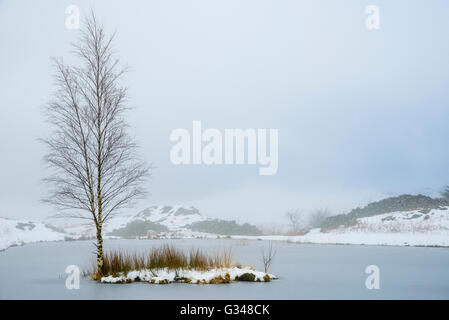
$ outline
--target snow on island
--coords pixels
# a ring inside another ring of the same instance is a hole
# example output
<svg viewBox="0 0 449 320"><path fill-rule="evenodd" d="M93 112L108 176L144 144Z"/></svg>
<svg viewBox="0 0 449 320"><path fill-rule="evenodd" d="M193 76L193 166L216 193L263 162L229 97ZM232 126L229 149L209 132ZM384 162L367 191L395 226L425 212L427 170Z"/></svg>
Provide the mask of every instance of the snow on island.
<svg viewBox="0 0 449 320"><path fill-rule="evenodd" d="M130 271L125 274L121 273L116 276L109 276L100 278L102 283L128 283L141 281L156 284L166 284L176 282L195 284L213 284L228 283L232 281L268 282L277 278L275 275L254 270L252 267L234 267L230 268L216 268L204 271L198 270L178 270L176 271L167 269L149 270L149 269Z"/></svg>

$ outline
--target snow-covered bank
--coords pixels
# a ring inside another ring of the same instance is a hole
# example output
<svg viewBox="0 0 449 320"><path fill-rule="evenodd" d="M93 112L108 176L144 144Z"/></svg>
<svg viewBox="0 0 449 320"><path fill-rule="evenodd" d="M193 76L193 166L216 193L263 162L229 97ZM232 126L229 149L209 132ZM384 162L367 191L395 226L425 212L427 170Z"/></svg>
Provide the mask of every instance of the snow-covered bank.
<svg viewBox="0 0 449 320"><path fill-rule="evenodd" d="M105 233L125 225L131 221L154 221L166 225L169 231L156 233L149 232L144 238L172 239L185 238L216 239L221 238L275 240L299 243L334 244L381 245L408 246L440 246L449 247L449 209L444 207L430 210L417 210L387 213L358 219L355 225L327 230L314 229L303 235L294 236L278 235L254 236L226 236L189 230L186 226L193 221L199 221L203 219L193 207L189 211L181 207L164 207L162 208L152 208L152 211L143 211L137 215L128 215L118 216L110 224L106 226ZM82 224L75 224L71 221L58 224L56 228L44 223L30 222L26 220L16 220L4 218L0 218L0 251L10 246L42 241L55 241L69 239L84 239L95 235L90 225ZM119 237L106 235L105 239Z"/></svg>
<svg viewBox="0 0 449 320"><path fill-rule="evenodd" d="M337 244L383 245L406 246L449 246L449 213L447 208L442 208L425 211L421 210L417 210L402 212L395 212L367 217L358 219L355 225L348 227L341 227L331 230L323 231L318 228L312 230L304 235L294 236L284 236L280 235L248 237L249 236L234 236L231 238L240 239L253 239L286 241L298 243Z"/></svg>
<svg viewBox="0 0 449 320"><path fill-rule="evenodd" d="M115 277L111 275L101 279L101 282L106 283L126 283L138 281L142 281L157 284L165 284L175 282L179 282L195 284L208 284L227 283L231 281L269 282L270 281L277 278L275 275L269 274L255 270L249 267L238 268L237 266L232 268L220 268L203 271L197 270L180 270L176 271L167 269L131 271L125 275L121 274Z"/></svg>
<svg viewBox="0 0 449 320"><path fill-rule="evenodd" d="M12 246L22 245L26 243L45 241L56 241L65 240L65 235L48 227L47 225L37 222L31 222L27 220L16 220L0 217L0 251Z"/></svg>
<svg viewBox="0 0 449 320"><path fill-rule="evenodd" d="M278 235L253 237L255 236L232 236L233 239L263 240L278 241L284 241L296 243L313 244L330 244L375 245L406 246L428 246L449 247L449 234L420 234L398 233L383 233L351 232L322 232L318 229L314 229L305 235L301 236L286 236Z"/></svg>

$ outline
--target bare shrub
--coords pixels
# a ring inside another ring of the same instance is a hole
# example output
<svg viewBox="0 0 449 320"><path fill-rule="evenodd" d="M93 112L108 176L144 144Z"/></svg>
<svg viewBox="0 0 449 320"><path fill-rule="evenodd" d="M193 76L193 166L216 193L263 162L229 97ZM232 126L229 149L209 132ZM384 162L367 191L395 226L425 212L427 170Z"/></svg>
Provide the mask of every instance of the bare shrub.
<svg viewBox="0 0 449 320"><path fill-rule="evenodd" d="M270 241L268 247L266 251L264 246L262 249L262 257L264 268L264 272L267 274L272 264L277 252L277 248L273 247L273 243L274 242Z"/></svg>

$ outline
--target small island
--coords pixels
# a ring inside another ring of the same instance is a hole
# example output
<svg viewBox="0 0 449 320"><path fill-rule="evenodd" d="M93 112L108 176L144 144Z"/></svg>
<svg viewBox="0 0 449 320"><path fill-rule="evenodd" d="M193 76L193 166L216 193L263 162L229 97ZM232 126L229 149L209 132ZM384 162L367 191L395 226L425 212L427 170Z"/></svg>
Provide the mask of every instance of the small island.
<svg viewBox="0 0 449 320"><path fill-rule="evenodd" d="M87 272L93 280L103 283L120 283L147 282L153 284L167 284L176 282L192 284L219 284L230 283L234 281L263 282L269 282L278 277L268 273L269 261L265 262L265 272L257 271L251 266L244 266L233 263L232 248L226 248L212 255L203 253L200 249L191 249L188 254L172 245L165 244L159 247L152 247L148 253L130 254L117 250L105 253L102 273L98 272L94 263L91 270Z"/></svg>

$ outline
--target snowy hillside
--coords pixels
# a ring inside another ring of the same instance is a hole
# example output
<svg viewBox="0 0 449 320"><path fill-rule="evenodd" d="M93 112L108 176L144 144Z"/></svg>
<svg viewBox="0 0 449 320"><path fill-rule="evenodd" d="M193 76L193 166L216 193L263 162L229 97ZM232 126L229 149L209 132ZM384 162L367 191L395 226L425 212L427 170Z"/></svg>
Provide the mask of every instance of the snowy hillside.
<svg viewBox="0 0 449 320"><path fill-rule="evenodd" d="M16 220L0 217L0 251L5 249L11 246L20 245L27 243L43 241L51 241L64 240L65 238L64 234L54 230L42 223L32 222L25 220Z"/></svg>
<svg viewBox="0 0 449 320"><path fill-rule="evenodd" d="M270 240L283 240L300 243L339 244L391 245L430 246L449 246L449 208L443 207L438 209L420 210L416 210L401 212L394 212L367 217L357 219L357 223L353 226L347 227L342 226L334 229L323 231L318 228L312 230L305 235L297 236L274 236L252 237L234 237L237 238L260 238Z"/></svg>
<svg viewBox="0 0 449 320"><path fill-rule="evenodd" d="M106 226L108 232L110 232L121 227L125 227L127 223L137 220L145 221L149 221L160 224L168 228L168 230L173 232L180 231L185 231L188 229L185 227L195 222L210 220L213 218L201 215L198 210L194 207L185 208L185 207L179 205L177 206L152 206L134 215L126 216L118 216L113 218Z"/></svg>
<svg viewBox="0 0 449 320"><path fill-rule="evenodd" d="M144 210L137 213L126 213L117 215L111 218L104 226L104 234L110 234L119 229L127 227L130 223L141 222L151 222L164 227L169 232L190 232L189 225L196 222L207 221L213 220L213 218L203 215L194 207L185 207L179 205L175 206L152 206ZM48 223L55 226L74 238L85 237L95 237L95 228L90 224L73 220L49 219Z"/></svg>
<svg viewBox="0 0 449 320"><path fill-rule="evenodd" d="M72 239L80 239L93 238L95 235L95 228L87 220L65 219L51 217L42 222L31 222L27 220L18 220L0 217L0 251L12 246L41 241L54 241ZM201 233L190 231L188 227L192 223L204 221L213 221L211 217L201 215L197 209L193 207L173 206L152 206L138 213L129 214L121 214L114 217L104 226L104 234L107 235L114 231L125 227L130 223L143 222L147 221L156 223L166 227L167 231L179 235L196 236Z"/></svg>
<svg viewBox="0 0 449 320"><path fill-rule="evenodd" d="M446 207L442 208L429 210L417 210L402 212L393 212L369 217L359 218L356 225L347 229L347 231L372 232L377 233L421 233L425 234L438 233L445 233L449 231L449 211Z"/></svg>

